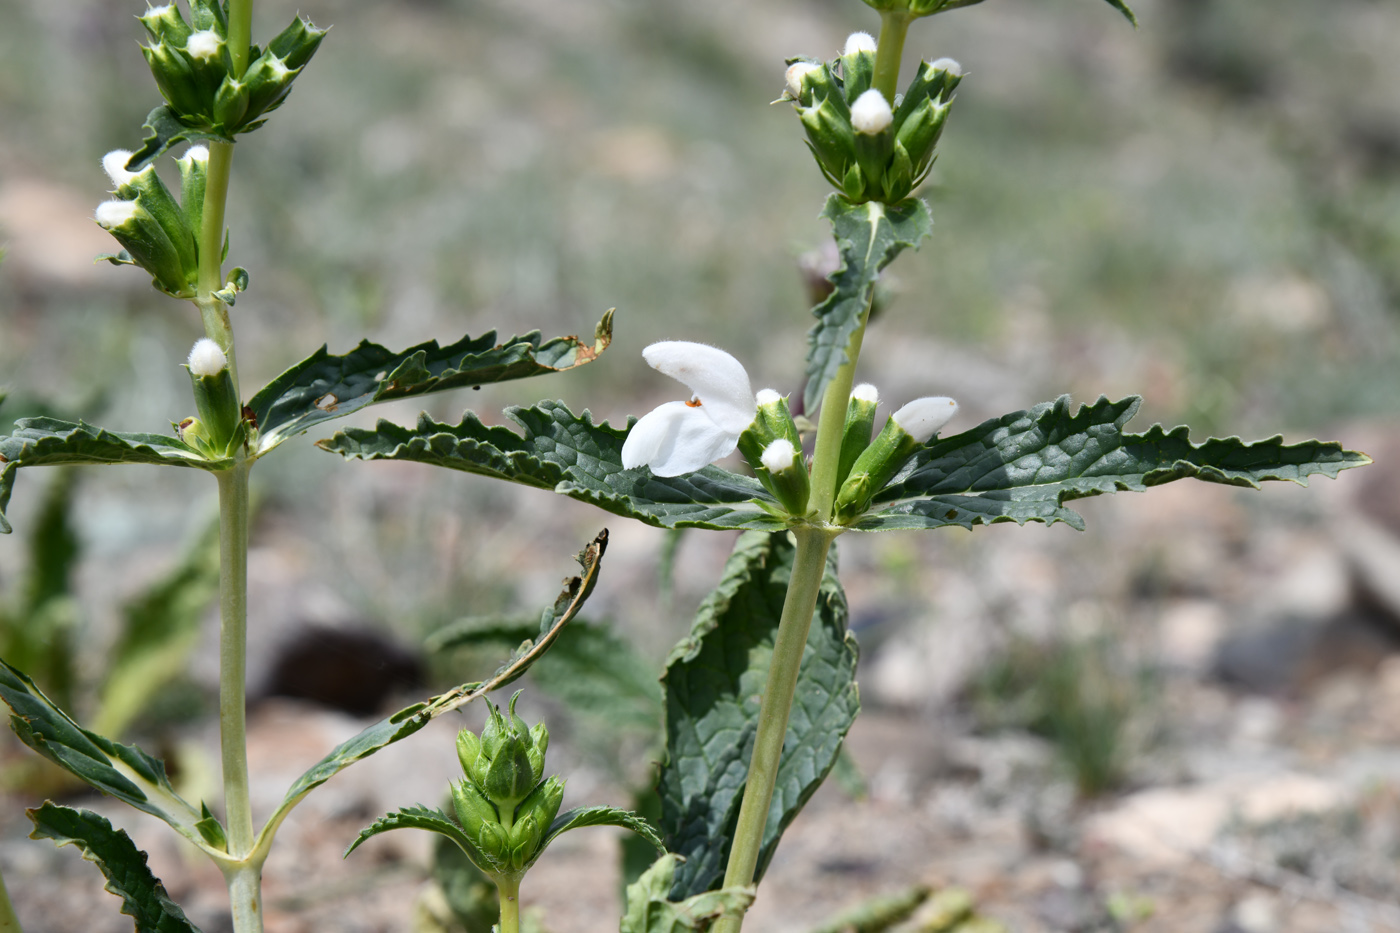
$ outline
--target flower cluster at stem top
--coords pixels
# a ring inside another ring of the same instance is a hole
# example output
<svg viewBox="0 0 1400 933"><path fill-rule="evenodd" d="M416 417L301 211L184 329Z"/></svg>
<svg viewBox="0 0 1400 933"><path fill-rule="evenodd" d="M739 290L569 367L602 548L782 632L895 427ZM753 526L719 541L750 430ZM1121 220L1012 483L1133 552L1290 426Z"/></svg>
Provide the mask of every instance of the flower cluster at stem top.
<svg viewBox="0 0 1400 933"><path fill-rule="evenodd" d="M728 352L703 344L670 340L648 346L642 355L653 368L685 384L693 394L691 400L667 402L640 418L625 439L620 458L626 470L647 466L657 476L676 476L696 471L738 449L781 508L773 511L782 519L809 520L810 476L800 436L784 396L769 388L754 394L745 367ZM853 389L845 420L838 471L834 519L844 525L864 514L873 498L912 456L956 414L957 404L948 397L925 397L906 404L890 416L881 432L872 439L878 393L873 385L863 384Z"/></svg>
<svg viewBox="0 0 1400 933"><path fill-rule="evenodd" d="M809 147L826 179L852 202L878 201L891 204L904 200L925 180L934 160L936 147L952 102L951 94L961 79L962 69L952 58L923 63L906 91L891 101L873 85L877 51L875 39L861 31L850 36L841 56L829 62L803 58L789 60L782 100L792 101L806 132Z"/></svg>

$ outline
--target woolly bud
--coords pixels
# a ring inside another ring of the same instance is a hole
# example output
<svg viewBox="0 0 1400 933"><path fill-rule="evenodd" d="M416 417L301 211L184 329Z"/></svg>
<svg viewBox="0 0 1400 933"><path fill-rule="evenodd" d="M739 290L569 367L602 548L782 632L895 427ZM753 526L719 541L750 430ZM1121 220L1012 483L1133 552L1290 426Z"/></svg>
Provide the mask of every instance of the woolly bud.
<svg viewBox="0 0 1400 933"><path fill-rule="evenodd" d="M859 30L849 35L843 51L843 56L851 55L860 52L877 52L877 43L875 38L868 33Z"/></svg>
<svg viewBox="0 0 1400 933"><path fill-rule="evenodd" d="M110 230L121 225L143 213L134 200L110 200L100 203L94 214L96 222L105 229Z"/></svg>
<svg viewBox="0 0 1400 933"><path fill-rule="evenodd" d="M130 183L139 173L128 171L125 167L132 156L132 151L119 149L110 152L105 155L101 162L103 168L111 180L115 188L120 188Z"/></svg>
<svg viewBox="0 0 1400 933"><path fill-rule="evenodd" d="M195 343L189 355L187 364L192 375L207 377L215 376L228 365L226 356L215 341L207 337L201 339Z"/></svg>
<svg viewBox="0 0 1400 933"><path fill-rule="evenodd" d="M788 94L795 99L800 98L803 90L803 81L806 75L812 72L820 70L821 66L812 62L798 61L788 67L785 74L785 81Z"/></svg>
<svg viewBox="0 0 1400 933"><path fill-rule="evenodd" d="M935 60L930 64L933 69L947 72L951 76L960 78L963 74L962 68L959 62L952 58L945 57Z"/></svg>
<svg viewBox="0 0 1400 933"><path fill-rule="evenodd" d="M207 61L219 54L220 49L224 44L224 40L213 30L203 30L191 33L186 41L185 50L189 57L203 61Z"/></svg>
<svg viewBox="0 0 1400 933"><path fill-rule="evenodd" d="M810 477L801 456L801 451L787 438L777 438L765 447L760 458L760 479L775 497L789 516L802 517L807 511L810 494Z"/></svg>
<svg viewBox="0 0 1400 933"><path fill-rule="evenodd" d="M756 395L756 406L761 407L777 404L783 397L776 391L770 388L766 388L759 391Z"/></svg>
<svg viewBox="0 0 1400 933"><path fill-rule="evenodd" d="M892 420L911 435L917 443L924 444L953 417L957 410L957 404L953 399L945 397L925 397L910 402L891 415Z"/></svg>
<svg viewBox="0 0 1400 933"><path fill-rule="evenodd" d="M781 438L772 442L764 451L761 457L762 465L771 473L779 473L792 467L796 454L793 444L785 438Z"/></svg>
<svg viewBox="0 0 1400 933"><path fill-rule="evenodd" d="M879 396L877 387L869 383L863 383L855 387L852 391L851 399L864 403L878 404Z"/></svg>
<svg viewBox="0 0 1400 933"><path fill-rule="evenodd" d="M851 106L851 124L858 134L877 135L889 127L893 120L893 112L888 102L880 91L873 88L864 92Z"/></svg>

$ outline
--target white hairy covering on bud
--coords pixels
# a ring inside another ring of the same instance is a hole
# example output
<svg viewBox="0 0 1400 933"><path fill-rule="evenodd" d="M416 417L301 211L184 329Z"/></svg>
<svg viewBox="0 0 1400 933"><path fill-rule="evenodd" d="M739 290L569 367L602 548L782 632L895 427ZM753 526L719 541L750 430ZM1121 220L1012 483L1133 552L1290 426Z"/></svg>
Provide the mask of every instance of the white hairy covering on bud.
<svg viewBox="0 0 1400 933"><path fill-rule="evenodd" d="M194 344L189 356L188 366L191 373L196 376L207 377L216 375L227 367L227 358L216 342L209 338L202 338Z"/></svg>
<svg viewBox="0 0 1400 933"><path fill-rule="evenodd" d="M207 163L209 156L209 151L207 147L202 145L194 145L187 149L180 161L203 162Z"/></svg>
<svg viewBox="0 0 1400 933"><path fill-rule="evenodd" d="M780 438L773 441L765 448L761 456L762 465L771 473L779 473L792 467L796 453L795 447L789 440Z"/></svg>
<svg viewBox="0 0 1400 933"><path fill-rule="evenodd" d="M139 173L127 171L125 167L132 155L132 151L121 149L108 152L101 161L102 167L111 180L114 186L119 188L133 180Z"/></svg>
<svg viewBox="0 0 1400 933"><path fill-rule="evenodd" d="M888 102L879 90L872 88L863 93L851 106L851 125L859 133L867 135L876 135L888 128L893 121L893 112Z"/></svg>
<svg viewBox="0 0 1400 933"><path fill-rule="evenodd" d="M776 391L770 388L766 388L759 391L756 396L756 403L758 407L762 407L775 404L782 400L782 396Z"/></svg>
<svg viewBox="0 0 1400 933"><path fill-rule="evenodd" d="M729 353L709 345L680 341L670 341L651 345L642 353L650 366L686 385L694 395L692 400L665 403L642 417L630 430L620 455L625 469L646 465L658 476L675 476L695 471L733 452L740 434L753 422L757 404L744 366Z"/></svg>
<svg viewBox="0 0 1400 933"><path fill-rule="evenodd" d="M94 215L96 222L105 229L111 229L121 225L129 220L138 213L139 209L135 201L117 200L108 200L98 205Z"/></svg>
<svg viewBox="0 0 1400 933"><path fill-rule="evenodd" d="M850 55L861 51L875 52L877 48L877 43L874 37L868 33L861 31L849 34L842 55Z"/></svg>
<svg viewBox="0 0 1400 933"><path fill-rule="evenodd" d="M925 397L910 402L894 413L891 417L896 424L907 432L920 444L925 443L954 416L957 410L957 404L953 399L946 397Z"/></svg>
<svg viewBox="0 0 1400 933"><path fill-rule="evenodd" d="M949 74L955 77L961 77L963 73L960 63L954 59L946 57L938 59L931 63L931 67L936 70L946 71Z"/></svg>
<svg viewBox="0 0 1400 933"><path fill-rule="evenodd" d="M190 34L187 40L185 50L191 57L206 61L218 54L220 49L224 43L222 38L213 30L203 30Z"/></svg>
<svg viewBox="0 0 1400 933"><path fill-rule="evenodd" d="M799 61L789 66L785 73L785 80L788 93L795 98L801 95L804 77L811 72L819 70L821 66L811 62Z"/></svg>
<svg viewBox="0 0 1400 933"><path fill-rule="evenodd" d="M852 391L851 399L874 404L878 404L879 396L878 390L875 385L868 383L863 383L856 386Z"/></svg>

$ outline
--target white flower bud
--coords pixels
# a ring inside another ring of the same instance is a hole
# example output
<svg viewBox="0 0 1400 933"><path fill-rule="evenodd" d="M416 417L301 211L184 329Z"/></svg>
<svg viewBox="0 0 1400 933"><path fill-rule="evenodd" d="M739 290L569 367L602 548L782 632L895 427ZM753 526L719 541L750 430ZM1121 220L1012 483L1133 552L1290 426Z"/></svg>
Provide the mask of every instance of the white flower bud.
<svg viewBox="0 0 1400 933"><path fill-rule="evenodd" d="M792 467L796 453L795 447L789 440L780 438L770 443L764 450L761 456L761 461L764 467L771 473L780 473Z"/></svg>
<svg viewBox="0 0 1400 933"><path fill-rule="evenodd" d="M774 404L781 401L782 397L778 392L770 388L766 388L759 391L756 395L756 406L763 407Z"/></svg>
<svg viewBox="0 0 1400 933"><path fill-rule="evenodd" d="M201 144L192 146L185 152L181 160L189 160L192 162L207 162L209 157L209 151L207 147Z"/></svg>
<svg viewBox="0 0 1400 933"><path fill-rule="evenodd" d="M227 367L227 358L216 342L209 338L202 338L193 346L188 359L188 366L191 373L196 376L206 377L215 376Z"/></svg>
<svg viewBox="0 0 1400 933"><path fill-rule="evenodd" d="M101 163L104 170L108 175L114 186L118 188L131 182L139 173L127 171L125 167L132 155L132 151L119 149L107 153L103 158Z"/></svg>
<svg viewBox="0 0 1400 933"><path fill-rule="evenodd" d="M877 135L889 127L893 119L892 109L882 93L878 90L871 88L858 97L851 107L851 125L859 133L867 135Z"/></svg>
<svg viewBox="0 0 1400 933"><path fill-rule="evenodd" d="M877 387L869 383L864 383L855 387L852 392L852 398L859 401L874 404L878 404L879 396Z"/></svg>
<svg viewBox="0 0 1400 933"><path fill-rule="evenodd" d="M120 226L139 213L140 209L135 201L117 200L108 200L100 204L96 209L94 217L97 223L105 229L112 229Z"/></svg>
<svg viewBox="0 0 1400 933"><path fill-rule="evenodd" d="M875 38L868 33L861 31L851 33L848 38L842 54L849 55L863 51L874 52L878 49Z"/></svg>
<svg viewBox="0 0 1400 933"><path fill-rule="evenodd" d="M946 57L938 59L931 63L931 67L936 70L946 71L950 75L954 77L961 77L963 73L962 67L959 62L951 58Z"/></svg>
<svg viewBox="0 0 1400 933"><path fill-rule="evenodd" d="M811 72L819 70L821 66L811 62L798 61L787 68L785 75L786 86L789 94L795 98L800 96L802 90L804 77Z"/></svg>
<svg viewBox="0 0 1400 933"><path fill-rule="evenodd" d="M957 404L953 399L945 397L925 397L910 402L894 413L891 418L897 425L913 437L915 441L921 444L925 443L950 420L957 410Z"/></svg>
<svg viewBox="0 0 1400 933"><path fill-rule="evenodd" d="M217 55L224 42L222 38L213 30L203 30L190 34L186 42L185 50L191 57L202 60L208 60Z"/></svg>

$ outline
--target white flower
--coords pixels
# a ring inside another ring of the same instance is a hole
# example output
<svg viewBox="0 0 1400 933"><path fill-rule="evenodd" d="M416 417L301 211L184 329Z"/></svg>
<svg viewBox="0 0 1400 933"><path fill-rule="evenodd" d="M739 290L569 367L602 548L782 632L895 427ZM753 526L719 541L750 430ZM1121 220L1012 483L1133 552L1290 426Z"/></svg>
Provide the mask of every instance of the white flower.
<svg viewBox="0 0 1400 933"><path fill-rule="evenodd" d="M226 356L215 341L207 337L201 339L195 343L190 353L187 364L191 373L196 376L207 377L214 376L225 369L228 365Z"/></svg>
<svg viewBox="0 0 1400 933"><path fill-rule="evenodd" d="M665 403L642 417L632 428L623 445L621 457L625 469L647 465L656 476L674 476L692 472L735 451L739 435L753 422L758 407L746 371L740 362L725 351L703 344L677 340L653 344L642 352L649 366L685 384L693 394L693 400Z"/></svg>
<svg viewBox="0 0 1400 933"><path fill-rule="evenodd" d="M868 33L859 30L849 35L843 51L843 56L861 52L877 52L877 43L874 37Z"/></svg>
<svg viewBox="0 0 1400 933"><path fill-rule="evenodd" d="M924 444L953 417L957 410L957 404L953 399L945 397L925 397L910 402L891 415L892 420L914 438L917 443Z"/></svg>
<svg viewBox="0 0 1400 933"><path fill-rule="evenodd" d="M880 133L892 123L893 115L890 105L884 96L879 90L871 88L860 95L851 106L851 125L859 134L874 135Z"/></svg>

